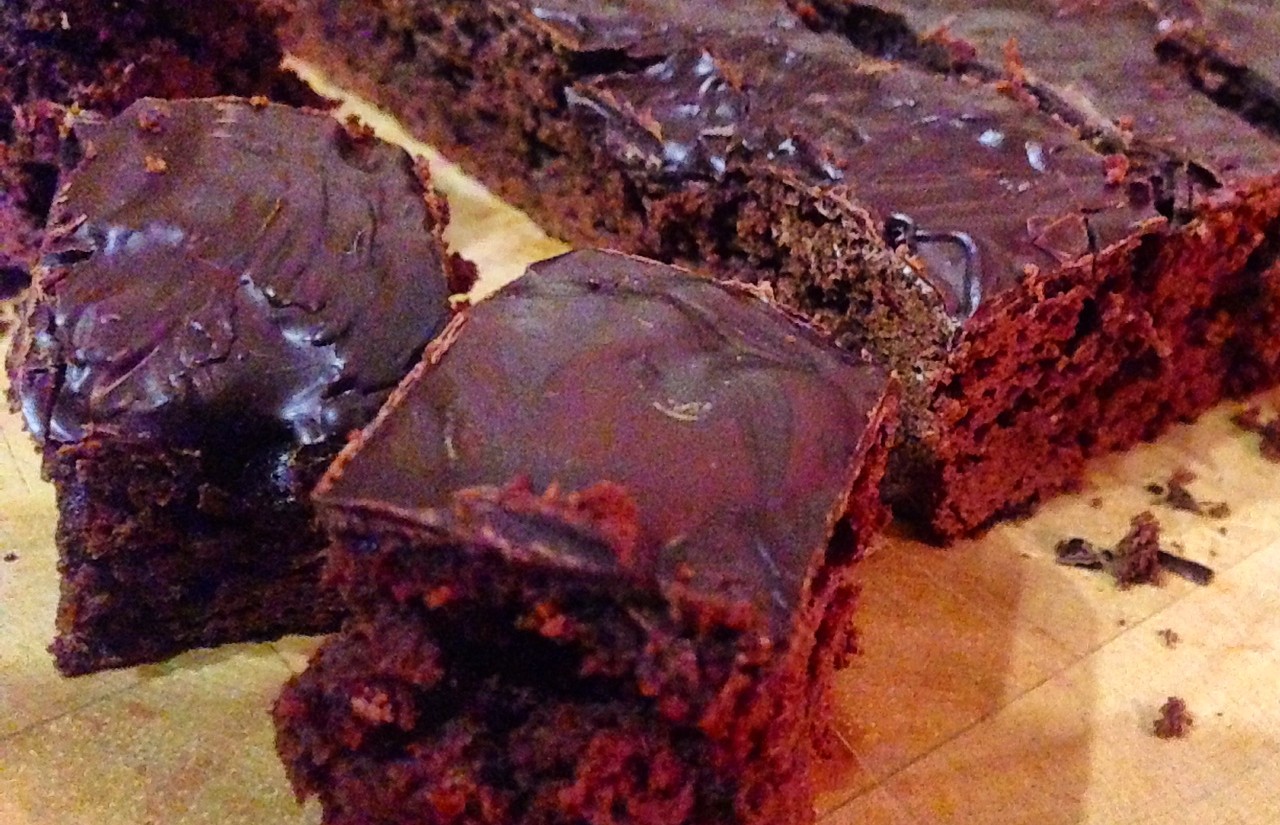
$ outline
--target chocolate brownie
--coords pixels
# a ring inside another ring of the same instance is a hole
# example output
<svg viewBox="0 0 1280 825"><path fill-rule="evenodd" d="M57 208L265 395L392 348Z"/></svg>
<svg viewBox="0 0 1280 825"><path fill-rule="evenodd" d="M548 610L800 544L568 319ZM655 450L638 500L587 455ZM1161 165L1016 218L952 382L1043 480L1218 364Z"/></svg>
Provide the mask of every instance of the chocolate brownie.
<svg viewBox="0 0 1280 825"><path fill-rule="evenodd" d="M811 822L815 734L828 730L832 674L852 653L853 567L886 517L878 493L896 410L895 395L884 372L834 347L747 287L727 285L618 253L582 251L535 265L527 275L454 321L368 429L343 453L316 490L317 507L332 536L327 575L352 606L344 628L285 690L276 708L279 750L299 796L318 796L330 825L419 822L567 823Z"/></svg>
<svg viewBox="0 0 1280 825"><path fill-rule="evenodd" d="M318 101L299 81L280 69L282 53L273 32L281 18L281 7L256 0L227 0L215 3L194 3L183 0L133 0L127 3L92 0L6 0L0 4L0 191L0 295L24 285L40 244L39 237L57 182L59 136L68 107L91 109L112 116L140 97L200 97L224 94L265 95L293 104Z"/></svg>
<svg viewBox="0 0 1280 825"><path fill-rule="evenodd" d="M1271 296L1280 200L1280 145L1186 85L1185 72L1158 64L1156 21L1127 44L1133 53L1097 57L1159 72L1175 102L1153 104L1163 123L1138 145L1115 129L1079 132L1104 123L1063 46L1063 111L1043 110L1032 91L995 76L942 71L911 53L860 50L829 12L804 3L799 16L781 0L724 3L629 0L590 10L574 3L507 0L421 4L302 0L287 27L290 48L390 109L500 192L572 241L612 246L737 277L767 279L781 302L821 324L842 347L873 352L904 378L905 432L886 491L899 509L945 540L964 535L1078 482L1087 456L1131 445L1201 411L1223 394L1272 383L1280 374L1280 345ZM1071 37L1086 46L1109 20L1091 16ZM1122 93L1145 124L1148 89ZM899 14L900 30L884 32L900 45L915 34Z"/></svg>
<svg viewBox="0 0 1280 825"><path fill-rule="evenodd" d="M323 538L313 523L308 493L349 432L367 422L449 317L448 294L469 286L467 269L447 258L440 237L447 215L409 156L321 113L255 101L221 98L168 103L144 98L110 121L84 116L74 124L74 140L83 159L56 197L34 286L10 357L11 393L43 455L43 470L56 486L62 588L54 655L68 675L156 660L194 646L332 629L339 617L338 601L318 588Z"/></svg>
<svg viewBox="0 0 1280 825"><path fill-rule="evenodd" d="M1280 380L1280 340L1272 333L1280 322L1280 133L1270 134L1208 98L1169 43L1183 42L1191 26L1158 13L1146 2L1064 4L1047 0L1024 3L976 4L955 0L881 0L874 7L845 0L795 0L794 5L809 7L806 20L839 31L871 56L898 56L937 70L984 80L1073 125L1110 157L1112 175L1125 186L1146 186L1153 180L1170 198L1162 208L1175 226L1153 267L1166 273L1147 307L1169 346L1167 359L1182 365L1177 412L1192 415L1227 393L1240 394Z"/></svg>

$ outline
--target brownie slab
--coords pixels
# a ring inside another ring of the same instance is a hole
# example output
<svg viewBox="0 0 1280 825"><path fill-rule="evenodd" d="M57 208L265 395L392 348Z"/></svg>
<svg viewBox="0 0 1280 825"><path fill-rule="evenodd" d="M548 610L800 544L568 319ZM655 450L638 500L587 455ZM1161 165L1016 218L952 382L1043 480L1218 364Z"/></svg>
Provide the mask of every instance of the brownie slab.
<svg viewBox="0 0 1280 825"><path fill-rule="evenodd" d="M449 317L448 294L468 288L469 272L445 254L440 235L448 215L409 156L325 115L257 101L220 98L169 103L144 98L111 120L84 116L74 125L74 146L82 158L55 199L39 268L9 360L12 400L44 455L43 469L57 487L61 593L54 657L68 675L155 660L194 646L331 629L340 615L337 600L318 589L323 538L313 523L308 493L349 432L367 422Z"/></svg>
<svg viewBox="0 0 1280 825"><path fill-rule="evenodd" d="M1179 413L1190 416L1226 393L1242 394L1280 379L1280 344L1271 332L1280 316L1280 276L1273 272L1280 235L1280 142L1244 112L1215 103L1185 56L1173 47L1198 30L1203 44L1208 36L1171 10L1163 14L1150 3L1131 0L1108 4L1039 2L974 4L950 0L881 0L875 6L843 0L805 2L808 22L842 33L861 50L875 57L898 57L941 72L978 79L1070 124L1110 159L1112 173L1122 185L1147 187L1167 200L1160 207L1172 224L1153 267L1164 275L1147 306L1170 348L1166 359L1181 366Z"/></svg>
<svg viewBox="0 0 1280 825"><path fill-rule="evenodd" d="M884 372L836 348L744 286L722 284L619 253L584 251L535 265L525 277L459 316L371 425L346 449L316 490L317 507L332 537L327 576L352 608L342 630L286 689L276 708L278 747L298 794L320 797L328 823L451 821L518 822L811 822L812 762L830 710L830 676L851 654L856 562L886 517L878 493L895 416L895 395Z"/></svg>
<svg viewBox="0 0 1280 825"><path fill-rule="evenodd" d="M302 2L286 26L289 48L383 105L558 234L578 243L607 245L729 276L769 280L780 301L822 325L844 348L873 352L904 379L904 443L895 455L887 492L898 509L944 540L965 535L1079 482L1086 458L1149 438L1230 393L1273 383L1280 374L1269 271L1280 201L1280 148L1265 133L1209 100L1157 56L1158 20L1147 10L1144 35L1126 46L1103 32L1094 57L1089 27L1073 29L1069 40L1031 33L1031 45L1057 44L1045 74L1063 85L1010 84L1000 58L987 73L947 72L914 54L859 49L824 4L753 0L732 5L635 0L587 10L578 3L498 1L479 3ZM1095 103L1085 79L1109 65L1151 72ZM1127 133L1105 111L1167 92L1169 100L1137 111ZM1032 29L1049 4L1010 4L1010 18ZM899 29L881 33L901 44L916 31L898 14ZM1114 25L1125 32L1138 19L1126 10ZM1031 92L1061 91L1045 105Z"/></svg>

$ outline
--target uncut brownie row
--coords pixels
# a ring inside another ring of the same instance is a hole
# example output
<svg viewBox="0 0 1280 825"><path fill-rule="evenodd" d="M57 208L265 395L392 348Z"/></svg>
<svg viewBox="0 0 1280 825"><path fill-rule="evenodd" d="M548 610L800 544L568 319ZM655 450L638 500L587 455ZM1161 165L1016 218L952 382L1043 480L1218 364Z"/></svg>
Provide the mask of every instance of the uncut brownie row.
<svg viewBox="0 0 1280 825"><path fill-rule="evenodd" d="M850 351L868 351L897 371L905 388L904 441L892 460L888 491L899 512L921 521L943 540L962 536L1078 482L1086 456L1130 446L1232 394L1275 383L1280 365L1277 252L1280 248L1280 96L1271 33L1280 26L1274 3L964 3L945 0L680 2L632 0L600 6L562 0L407 3L302 0L284 27L287 47L384 106L552 230L577 243L606 245L731 276L769 281L780 301L819 323Z"/></svg>

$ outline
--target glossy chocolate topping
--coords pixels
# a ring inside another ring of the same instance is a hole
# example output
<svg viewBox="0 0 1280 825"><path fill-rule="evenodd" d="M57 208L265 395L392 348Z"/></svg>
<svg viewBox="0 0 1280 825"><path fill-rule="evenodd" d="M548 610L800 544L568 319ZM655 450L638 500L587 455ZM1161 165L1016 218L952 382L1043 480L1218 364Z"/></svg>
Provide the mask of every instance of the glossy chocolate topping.
<svg viewBox="0 0 1280 825"><path fill-rule="evenodd" d="M511 513L485 515L496 546L514 560L648 587L678 585L710 599L750 603L776 623L788 623L816 554L823 550L864 453L879 436L887 385L884 372L832 347L751 292L617 253L581 251L535 265L525 277L473 308L428 351L428 359L321 483L316 495L322 516L353 507L436 527L452 517L455 491L527 478L533 490L583 491L605 481L621 486L638 508L638 537L625 555L571 533L562 523Z"/></svg>
<svg viewBox="0 0 1280 825"><path fill-rule="evenodd" d="M409 156L319 113L229 99L167 102L143 99L109 122L83 120L75 130L85 157L56 199L13 381L28 427L38 441L75 442L91 427L188 444L280 433L302 443L315 443L365 424L449 317L447 266L439 236L442 213L429 198Z"/></svg>
<svg viewBox="0 0 1280 825"><path fill-rule="evenodd" d="M899 19L924 44L945 45L958 71L976 64L1015 84L1023 84L1050 97L1045 104L1087 131L1111 131L1138 151L1154 151L1158 157L1189 161L1205 172L1196 183L1210 187L1273 174L1280 168L1280 146L1191 86L1178 63L1158 56L1161 19L1147 0L1115 0L1111 2L1066 2L1062 0L1001 0L976 4L967 0L875 0L874 7ZM822 6L843 12L846 33L868 46L876 41L868 35L868 4L828 0ZM1184 182L1172 179L1157 186L1175 189ZM1007 49L1011 42L1017 45L1016 59ZM891 43L879 43L880 48L897 48Z"/></svg>
<svg viewBox="0 0 1280 825"><path fill-rule="evenodd" d="M950 315L967 319L987 300L1020 280L1029 267L1048 268L1079 260L1126 237L1139 221L1159 218L1150 203L1134 203L1129 191L1107 183L1103 157L1082 146L1073 131L993 91L902 64L890 64L867 57L838 35L813 33L778 0L748 0L730 5L707 2L673 4L632 0L589 12L535 5L533 14L556 31L564 50L624 52L635 66L580 83L566 92L571 107L597 130L607 151L640 175L653 177L668 187L740 174L773 174L802 186L827 187L868 207L881 222L888 242L903 245Z"/></svg>

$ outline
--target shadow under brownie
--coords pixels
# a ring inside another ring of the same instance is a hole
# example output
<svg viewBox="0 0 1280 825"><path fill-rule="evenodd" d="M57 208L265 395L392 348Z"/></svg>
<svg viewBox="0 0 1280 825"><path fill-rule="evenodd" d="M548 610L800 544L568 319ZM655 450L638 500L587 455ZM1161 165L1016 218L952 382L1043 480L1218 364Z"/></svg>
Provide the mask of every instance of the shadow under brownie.
<svg viewBox="0 0 1280 825"><path fill-rule="evenodd" d="M831 676L852 654L855 565L886 518L878 493L897 409L886 374L835 348L754 293L620 254L586 251L534 265L526 276L458 317L372 424L342 455L316 491L317 510L332 536L327 577L352 608L343 628L286 689L276 707L278 748L299 796L319 796L328 823L488 822L603 823L810 822L813 818L812 765L829 721Z"/></svg>
<svg viewBox="0 0 1280 825"><path fill-rule="evenodd" d="M446 254L440 237L448 212L410 156L324 114L259 102L220 98L177 102L143 99L109 121L84 116L75 124L75 143L83 158L55 199L40 266L9 358L12 400L43 453L43 472L56 484L61 587L55 657L63 673L74 674L158 660L191 647L333 629L342 608L319 584L323 538L313 521L309 492L350 431L366 424L449 316L448 295L469 287L472 272Z"/></svg>
<svg viewBox="0 0 1280 825"><path fill-rule="evenodd" d="M942 72L904 55L864 53L839 32L814 32L780 0L721 3L636 0L588 9L573 3L486 2L410 4L303 1L285 28L289 48L386 108L553 231L577 243L611 246L736 277L769 279L780 301L814 319L851 351L869 350L898 372L904 383L904 446L896 454L887 491L898 509L946 541L967 534L1078 483L1087 457L1148 439L1227 394L1271 383L1280 375L1273 269L1280 204L1280 143L1193 89L1179 66L1160 65L1158 18L1142 3L1146 33L1125 42L1135 64L1155 63L1162 81L1135 96L1186 102L1186 116L1171 134L1105 146L1023 90L991 78ZM1085 92L1069 100L1074 110L1114 134L1147 112L1109 111ZM1090 31L1113 25L1104 6L1089 10L1073 42L1090 61Z"/></svg>

